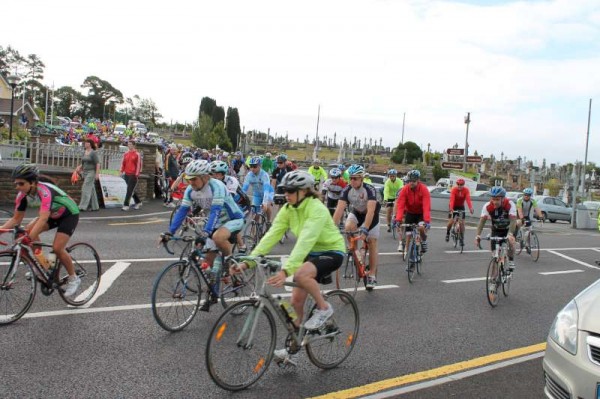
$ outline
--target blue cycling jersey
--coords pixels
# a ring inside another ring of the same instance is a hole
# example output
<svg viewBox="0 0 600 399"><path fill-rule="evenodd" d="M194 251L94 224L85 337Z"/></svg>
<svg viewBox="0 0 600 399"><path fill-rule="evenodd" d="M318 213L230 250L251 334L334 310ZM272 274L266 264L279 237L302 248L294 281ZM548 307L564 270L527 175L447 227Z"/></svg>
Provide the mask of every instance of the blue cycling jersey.
<svg viewBox="0 0 600 399"><path fill-rule="evenodd" d="M252 186L252 197L253 195L252 205L256 206L273 201L274 193L273 187L271 186L269 176L264 170L260 169L258 175L251 171L246 176L242 189L246 193L249 187Z"/></svg>
<svg viewBox="0 0 600 399"><path fill-rule="evenodd" d="M193 189L191 185L187 187L183 197L181 206L172 221L169 230L172 234L179 228L192 205L198 206L205 210L211 209L204 230L210 236L214 230L231 220L243 219L244 215L223 183L216 179L212 178L208 182L202 189L197 191Z"/></svg>

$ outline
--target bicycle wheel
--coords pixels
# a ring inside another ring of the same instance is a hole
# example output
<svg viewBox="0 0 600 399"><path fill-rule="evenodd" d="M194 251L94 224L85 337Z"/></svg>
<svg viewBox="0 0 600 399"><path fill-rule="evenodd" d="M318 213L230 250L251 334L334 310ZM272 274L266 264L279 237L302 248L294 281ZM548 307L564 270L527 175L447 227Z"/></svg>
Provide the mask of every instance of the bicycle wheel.
<svg viewBox="0 0 600 399"><path fill-rule="evenodd" d="M540 253L540 248L539 241L537 235L533 230L531 233L530 231L529 242L529 252L531 256L535 263L539 259Z"/></svg>
<svg viewBox="0 0 600 399"><path fill-rule="evenodd" d="M460 252L462 255L464 248L464 232L461 230L459 230L458 236L460 248Z"/></svg>
<svg viewBox="0 0 600 399"><path fill-rule="evenodd" d="M407 253L406 257L407 267L406 269L408 277L409 282L412 283L413 281L417 266L417 246L413 238L411 238L405 251Z"/></svg>
<svg viewBox="0 0 600 399"><path fill-rule="evenodd" d="M522 228L520 228L515 237L515 246L514 250L517 255L520 255L522 251L525 246L523 239L523 237Z"/></svg>
<svg viewBox="0 0 600 399"><path fill-rule="evenodd" d="M233 275L226 274L221 278L220 297L221 303L224 309L225 308L243 300L247 300L252 298L256 291L256 273L255 269L248 269L241 273Z"/></svg>
<svg viewBox="0 0 600 399"><path fill-rule="evenodd" d="M366 290L371 292L374 288L367 288L368 277L369 275L370 270L369 259L369 255L368 248L364 248L366 249L361 249L361 256L363 265L364 275L362 279Z"/></svg>
<svg viewBox="0 0 600 399"><path fill-rule="evenodd" d="M494 308L497 304L499 299L498 292L500 281L500 274L498 262L494 259L492 259L488 267L486 278L486 296L489 303Z"/></svg>
<svg viewBox="0 0 600 399"><path fill-rule="evenodd" d="M349 253L346 257L346 260L341 267L336 270L336 289L341 290L349 292L352 296L356 295L358 284L360 279L356 270L355 264L353 256Z"/></svg>
<svg viewBox="0 0 600 399"><path fill-rule="evenodd" d="M418 275L421 275L422 271L423 263L423 255L421 252L421 245L417 246L417 257L416 270Z"/></svg>
<svg viewBox="0 0 600 399"><path fill-rule="evenodd" d="M62 299L67 303L74 306L80 306L86 303L92 299L98 288L101 280L102 271L101 270L101 262L98 254L95 249L91 245L82 242L71 245L67 248L67 252L70 254L75 272L80 279L80 284L75 294L69 297L64 295L64 291L61 287L67 283L68 274L65 266L61 262L59 266L58 275L59 288L58 291Z"/></svg>
<svg viewBox="0 0 600 399"><path fill-rule="evenodd" d="M260 302L257 298L239 302L227 308L212 327L206 347L206 366L210 376L217 385L226 390L235 391L245 389L260 379L271 363L276 343L276 326L274 318L269 308L259 306Z"/></svg>
<svg viewBox="0 0 600 399"><path fill-rule="evenodd" d="M392 229L391 227L392 233L392 234L394 241L397 241L397 227L392 224Z"/></svg>
<svg viewBox="0 0 600 399"><path fill-rule="evenodd" d="M306 333L309 338L307 345L307 353L310 360L315 366L324 369L334 368L343 362L351 353L358 337L360 320L358 308L355 301L348 293L338 290L329 292L325 295L325 299L333 307L334 312L331 318L327 320L321 329L313 331L307 331Z"/></svg>
<svg viewBox="0 0 600 399"><path fill-rule="evenodd" d="M454 248L457 248L459 241L458 232L456 226L456 224L455 223L452 227L451 236L452 236L453 244Z"/></svg>
<svg viewBox="0 0 600 399"><path fill-rule="evenodd" d="M259 241L257 240L258 234L258 227L256 221L252 220L247 225L243 235L243 240L247 248L247 252L250 253Z"/></svg>
<svg viewBox="0 0 600 399"><path fill-rule="evenodd" d="M510 291L510 285L512 278L512 276L509 272L508 274L502 265L500 267L500 275L502 276L501 280L503 293L506 298L509 295Z"/></svg>
<svg viewBox="0 0 600 399"><path fill-rule="evenodd" d="M15 253L12 251L1 251L0 257L0 325L9 324L18 320L28 311L32 304L36 293L37 280L34 276L31 265L27 259L21 257L17 265L15 261Z"/></svg>
<svg viewBox="0 0 600 399"><path fill-rule="evenodd" d="M197 312L200 302L202 294L201 282L199 273L195 267L187 261L179 261L167 266L159 275L154 282L151 296L152 312L157 323L164 329L171 332L179 331L186 327L193 319Z"/></svg>

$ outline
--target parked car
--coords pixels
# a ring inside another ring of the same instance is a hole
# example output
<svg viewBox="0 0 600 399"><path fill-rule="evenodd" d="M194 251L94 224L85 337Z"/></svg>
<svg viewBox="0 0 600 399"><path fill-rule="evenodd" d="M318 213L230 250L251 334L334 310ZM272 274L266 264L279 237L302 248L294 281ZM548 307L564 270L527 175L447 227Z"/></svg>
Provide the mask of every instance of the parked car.
<svg viewBox="0 0 600 399"><path fill-rule="evenodd" d="M549 331L543 363L545 382L544 392L548 398L600 398L600 279L580 293L558 313Z"/></svg>
<svg viewBox="0 0 600 399"><path fill-rule="evenodd" d="M535 200L536 200L545 220L549 220L552 224L559 220L571 222L572 208L561 200L557 198L549 196L535 196Z"/></svg>
<svg viewBox="0 0 600 399"><path fill-rule="evenodd" d="M123 135L126 129L127 129L125 125L121 124L117 124L114 129L114 133L119 135Z"/></svg>
<svg viewBox="0 0 600 399"><path fill-rule="evenodd" d="M148 131L144 124L140 123L138 123L134 128L134 132L135 132L139 134L146 134Z"/></svg>
<svg viewBox="0 0 600 399"><path fill-rule="evenodd" d="M523 193L519 191L511 191L507 192L507 198L508 198L517 204L516 203L519 198L523 196Z"/></svg>
<svg viewBox="0 0 600 399"><path fill-rule="evenodd" d="M429 190L430 194L449 195L450 195L450 192L447 187L439 186L427 186L428 190Z"/></svg>

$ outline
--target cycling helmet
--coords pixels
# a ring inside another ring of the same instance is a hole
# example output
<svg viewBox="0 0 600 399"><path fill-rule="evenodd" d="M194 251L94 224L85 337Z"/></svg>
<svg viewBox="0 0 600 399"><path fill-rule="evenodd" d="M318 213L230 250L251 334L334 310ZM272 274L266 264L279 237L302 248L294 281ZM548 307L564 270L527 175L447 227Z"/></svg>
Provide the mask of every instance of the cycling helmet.
<svg viewBox="0 0 600 399"><path fill-rule="evenodd" d="M332 168L329 173L332 178L336 177L340 177L342 174L341 170L340 170L337 168Z"/></svg>
<svg viewBox="0 0 600 399"><path fill-rule="evenodd" d="M169 145L169 149L173 151L177 150L178 148L176 143L172 143Z"/></svg>
<svg viewBox="0 0 600 399"><path fill-rule="evenodd" d="M339 164L338 166L338 170L339 169L342 171L344 171L346 168L344 164Z"/></svg>
<svg viewBox="0 0 600 399"><path fill-rule="evenodd" d="M188 164L185 170L185 177L191 177L204 175L208 175L210 172L210 164L205 160L194 160Z"/></svg>
<svg viewBox="0 0 600 399"><path fill-rule="evenodd" d="M321 163L322 162L318 159L316 159L312 162L316 165L320 165Z"/></svg>
<svg viewBox="0 0 600 399"><path fill-rule="evenodd" d="M256 156L255 156L250 159L249 165L261 165L261 158Z"/></svg>
<svg viewBox="0 0 600 399"><path fill-rule="evenodd" d="M530 196L533 195L533 189L529 188L527 188L523 190L523 194L526 195Z"/></svg>
<svg viewBox="0 0 600 399"><path fill-rule="evenodd" d="M420 179L420 174L421 174L419 170L412 170L407 173L407 177L409 181L416 181Z"/></svg>
<svg viewBox="0 0 600 399"><path fill-rule="evenodd" d="M459 178L458 180L457 178L456 184L459 185L463 185L465 184L465 180L463 178Z"/></svg>
<svg viewBox="0 0 600 399"><path fill-rule="evenodd" d="M490 189L490 192L489 192L492 197L505 197L506 195L506 191L503 187L499 186L495 186Z"/></svg>
<svg viewBox="0 0 600 399"><path fill-rule="evenodd" d="M228 172L228 166L226 162L220 161L214 161L210 163L210 172L213 173L220 173L227 174Z"/></svg>
<svg viewBox="0 0 600 399"><path fill-rule="evenodd" d="M240 156L241 158L242 154L240 151L237 151L233 154L236 156Z"/></svg>
<svg viewBox="0 0 600 399"><path fill-rule="evenodd" d="M268 151L265 155L265 157L271 157L271 153L269 152Z"/></svg>
<svg viewBox="0 0 600 399"><path fill-rule="evenodd" d="M397 171L396 170L392 168L393 169L389 169L387 173L389 175L397 175Z"/></svg>
<svg viewBox="0 0 600 399"><path fill-rule="evenodd" d="M285 174L281 182L277 187L284 189L299 189L312 188L315 184L315 180L313 176L307 172L303 171L296 170Z"/></svg>
<svg viewBox="0 0 600 399"><path fill-rule="evenodd" d="M276 159L277 162L286 162L287 160L287 155L285 154L279 154Z"/></svg>
<svg viewBox="0 0 600 399"><path fill-rule="evenodd" d="M39 172L38 168L36 164L29 164L25 163L27 164L22 164L18 166L13 170L12 175L12 179L22 179L26 180L30 182L38 179Z"/></svg>
<svg viewBox="0 0 600 399"><path fill-rule="evenodd" d="M194 160L194 159L193 155L189 152L186 152L182 154L179 160L180 164L185 165Z"/></svg>
<svg viewBox="0 0 600 399"><path fill-rule="evenodd" d="M361 165L356 164L352 164L348 169L348 172L349 176L362 176L365 174L365 170L364 169Z"/></svg>

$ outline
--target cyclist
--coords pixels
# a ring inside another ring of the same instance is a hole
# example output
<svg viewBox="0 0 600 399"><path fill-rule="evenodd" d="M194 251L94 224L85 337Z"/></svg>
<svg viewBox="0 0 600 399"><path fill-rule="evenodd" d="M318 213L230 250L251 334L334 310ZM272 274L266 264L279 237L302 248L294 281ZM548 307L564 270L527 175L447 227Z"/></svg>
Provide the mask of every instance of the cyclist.
<svg viewBox="0 0 600 399"><path fill-rule="evenodd" d="M231 166L233 171L240 181L241 181L242 167L245 167L245 164L242 158L242 152L238 151L234 153L234 158L231 162Z"/></svg>
<svg viewBox="0 0 600 399"><path fill-rule="evenodd" d="M74 233L79 221L79 207L63 190L51 183L49 178L40 175L37 166L33 164L23 164L16 167L12 173L12 178L17 191L15 211L13 217L4 223L0 228L5 229L12 228L21 224L24 218L29 202L40 201L38 217L34 219L26 226L26 230L33 241L39 241L40 234L48 230L57 228L52 247L52 251L65 267L69 276L65 291L65 296L71 296L75 294L80 284L80 278L76 275L72 260L65 248L70 238ZM40 263L46 268L50 265Z"/></svg>
<svg viewBox="0 0 600 399"><path fill-rule="evenodd" d="M176 200L181 200L186 189L188 184L184 178L184 171L188 164L194 160L193 156L190 152L186 152L180 155L179 162L180 173L173 183L170 185L171 197Z"/></svg>
<svg viewBox="0 0 600 399"><path fill-rule="evenodd" d="M273 159L270 157L272 156L270 152L267 152L262 160L262 169L269 174L273 172L274 166Z"/></svg>
<svg viewBox="0 0 600 399"><path fill-rule="evenodd" d="M398 225L404 218L404 223L409 224L419 224L419 231L421 238L421 249L424 254L428 248L426 231L430 228L431 218L430 213L431 203L430 194L427 186L420 182L420 170L410 170L407 175L408 182L401 190L396 203L396 214L395 221ZM404 252L404 243L401 238L397 251Z"/></svg>
<svg viewBox="0 0 600 399"><path fill-rule="evenodd" d="M232 245L229 241L231 236L242 230L244 223L244 215L228 192L223 182L210 177L210 164L204 160L193 160L185 169L185 178L190 183L184 194L181 205L174 217L168 232L164 233L161 238L166 239L175 233L182 223L192 206L197 206L209 212L208 218L198 242L205 243L208 250L206 261L213 266L212 270L216 277L220 271L221 265L221 258L216 256L213 244L220 250L223 256L230 256L232 249Z"/></svg>
<svg viewBox="0 0 600 399"><path fill-rule="evenodd" d="M383 200L386 206L386 219L388 227L387 232L391 232L392 222L392 216L394 204L397 196L399 192L404 185L402 179L397 179L397 172L394 168L387 170L388 178L384 184L383 196Z"/></svg>
<svg viewBox="0 0 600 399"><path fill-rule="evenodd" d="M247 195L243 192L239 183L235 177L228 175L229 168L226 162L222 161L214 161L210 163L210 172L212 177L224 183L228 191L240 209L245 214L250 205L250 201ZM237 234L238 251L243 254L246 250L241 234Z"/></svg>
<svg viewBox="0 0 600 399"><path fill-rule="evenodd" d="M490 189L491 200L483 207L480 220L477 229L475 242L478 247L481 239L480 234L487 220L491 220L492 226L492 236L508 237L509 245L509 249L508 253L509 259L509 271L511 272L515 270L514 255L515 232L517 215L515 203L506 197L506 191L503 187L495 186ZM491 250L494 251L496 243L491 241Z"/></svg>
<svg viewBox="0 0 600 399"><path fill-rule="evenodd" d="M253 251L252 256L267 255L289 228L298 239L283 269L269 279L267 283L275 287L281 287L288 276L294 276L294 282L298 285L292 289L291 303L298 317L294 324L300 325L307 294L311 295L315 301L317 309L313 313L312 317L304 323L304 327L309 330L319 329L334 313L334 309L323 297L320 290L319 283L340 267L346 254L344 240L325 207L314 190L314 178L306 172L297 170L286 174L279 185L285 193L287 202L276 216L272 226ZM285 348L274 352L276 361L283 361L296 365L297 355L290 355ZM246 269L253 262L241 263L241 269ZM232 267L231 273L240 272Z"/></svg>
<svg viewBox="0 0 600 399"><path fill-rule="evenodd" d="M342 173L342 178L347 184L350 181L348 171L346 170L346 166L343 164L339 164L338 167L338 169L340 169Z"/></svg>
<svg viewBox="0 0 600 399"><path fill-rule="evenodd" d="M456 186L452 188L450 196L449 207L449 211L446 235L445 240L447 243L449 240L451 227L452 227L454 216L454 212L462 211L462 221L461 226L462 236L464 237L465 228L464 223L465 215L465 201L468 206L470 213L473 214L474 212L469 189L465 187L465 181L462 177L456 180ZM459 245L464 246L462 238Z"/></svg>
<svg viewBox="0 0 600 399"><path fill-rule="evenodd" d="M523 225L527 226L531 226L531 221L530 217L532 211L536 211L537 216L540 221L544 219L542 212L535 199L532 198L533 193L533 189L529 188L525 188L523 192L523 196L517 200L516 206L518 219L517 218L516 230L515 234Z"/></svg>
<svg viewBox="0 0 600 399"><path fill-rule="evenodd" d="M323 182L328 179L327 173L321 166L321 162L318 158L313 161L313 165L309 167L308 172L310 174L314 177L315 183L315 189L318 193L319 192L319 188L322 182Z"/></svg>
<svg viewBox="0 0 600 399"><path fill-rule="evenodd" d="M363 182L368 184L372 184L372 180L369 173L365 173L363 178Z"/></svg>
<svg viewBox="0 0 600 399"><path fill-rule="evenodd" d="M366 288L371 289L377 285L378 246L379 228L379 214L381 205L377 200L375 188L371 185L363 182L363 177L365 172L362 166L355 164L349 167L348 171L350 178L350 183L342 192L335 211L333 218L335 225L339 225L341 219L346 208L349 204L352 208L345 222L345 229L348 231L355 231L360 228L361 233L367 241L368 246L370 271L367 280Z"/></svg>
<svg viewBox="0 0 600 399"><path fill-rule="evenodd" d="M330 177L323 185L322 190L323 198L326 199L326 205L329 210L331 215L333 216L343 189L348 185L341 177L342 172L337 168L332 168L329 173Z"/></svg>
<svg viewBox="0 0 600 399"><path fill-rule="evenodd" d="M270 225L271 217L271 205L273 200L274 192L273 188L270 183L269 176L265 171L261 169L261 161L260 157L252 157L249 162L250 172L247 174L243 184L242 191L248 193L249 187L252 187L252 207L256 210L261 207L266 217L267 225L267 229Z"/></svg>
<svg viewBox="0 0 600 399"><path fill-rule="evenodd" d="M278 186L281 182L286 173L291 172L292 168L287 162L287 157L285 154L281 154L276 157L276 165L274 169L271 174L271 183L275 191L274 200L275 205L283 205L285 202L285 198L284 194L283 189Z"/></svg>

